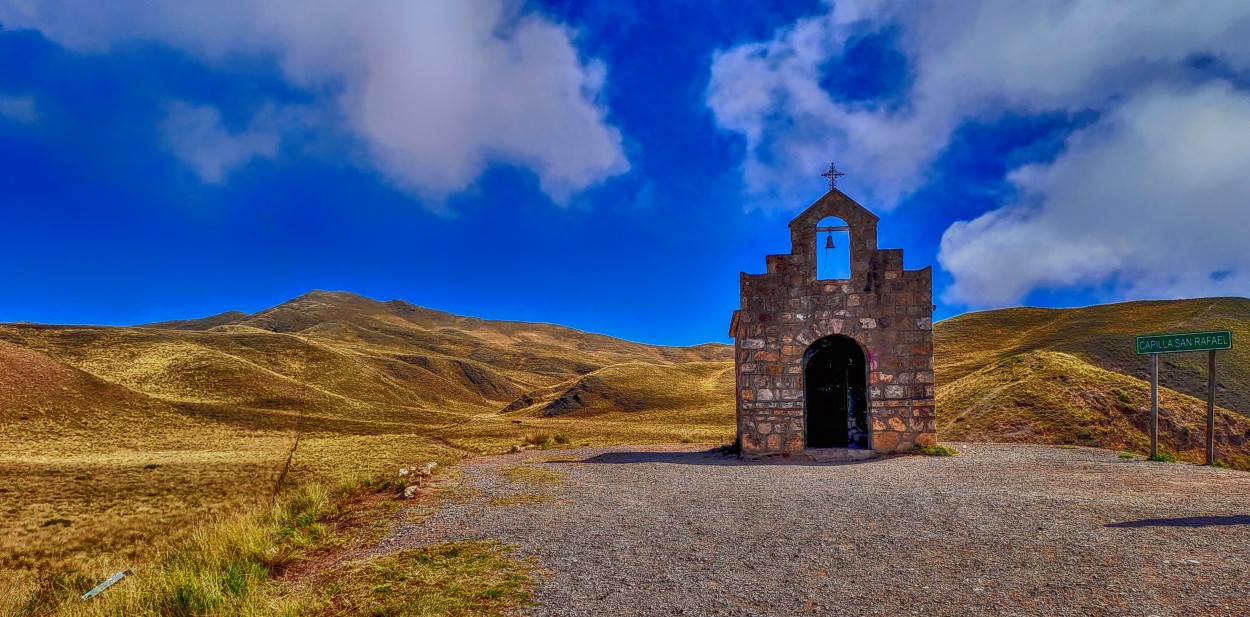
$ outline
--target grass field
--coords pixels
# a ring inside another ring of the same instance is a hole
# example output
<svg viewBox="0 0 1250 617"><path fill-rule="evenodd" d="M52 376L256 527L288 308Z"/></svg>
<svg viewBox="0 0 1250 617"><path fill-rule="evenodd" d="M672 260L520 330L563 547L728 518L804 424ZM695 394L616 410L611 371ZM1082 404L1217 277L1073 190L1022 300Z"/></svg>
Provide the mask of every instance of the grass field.
<svg viewBox="0 0 1250 617"><path fill-rule="evenodd" d="M346 502L384 519L392 497L364 489L396 481L396 469L436 461L445 470L465 456L520 448L672 442L728 443L734 436L732 348L714 344L685 348L654 347L544 324L483 321L341 293L313 292L267 311L128 328L0 324L0 566L0 615L83 611L73 602L54 608L115 571L136 566L143 581L120 595L123 609L157 614L172 605L157 583L181 580L175 557L198 545L200 578L189 598L219 598L204 614L336 614L388 583L397 595L431 593L402 583L407 568L439 568L430 555L458 561L457 567L421 576L465 576L464 585L502 600L479 605L481 594L445 599L446 612L502 609L525 599L524 568L497 545L468 545L397 556L384 563L352 562L328 573L308 568L324 550L359 540L365 526L341 512ZM935 325L940 439L1086 444L1142 451L1146 396L1139 358L1132 355L1132 333L1230 326L1237 341L1250 341L1250 301L1240 299L1111 305L1064 311L1013 309L965 315ZM1164 449L1182 458L1196 458L1202 420L1203 358L1176 356L1165 367L1163 410ZM1246 386L1250 384L1250 355L1244 346L1222 355L1220 457L1232 466L1249 469ZM356 487L303 515L289 514L302 491ZM256 586L238 564L262 569L273 584ZM281 547L282 564L239 547ZM325 595L324 576L342 577L342 593ZM295 547L291 539L324 526L324 534ZM301 516L317 519L316 525L280 523ZM226 594L235 577L243 592Z"/></svg>
<svg viewBox="0 0 1250 617"><path fill-rule="evenodd" d="M135 328L0 326L0 537L0 575L11 601L49 580L80 592L115 571L156 562L195 531L260 511L299 487L334 486L367 478L393 478L398 468L436 461L447 467L466 455L509 450L539 439L553 445L557 435L567 444L733 440L733 410L720 393L733 388L727 347L666 348L641 345L553 326L465 319L396 302L382 303L347 294L315 292L268 311ZM531 392L578 385L594 400L588 408L551 416L529 409L500 413L513 401ZM628 402L628 409L611 411L612 401ZM649 403L659 387L665 396Z"/></svg>

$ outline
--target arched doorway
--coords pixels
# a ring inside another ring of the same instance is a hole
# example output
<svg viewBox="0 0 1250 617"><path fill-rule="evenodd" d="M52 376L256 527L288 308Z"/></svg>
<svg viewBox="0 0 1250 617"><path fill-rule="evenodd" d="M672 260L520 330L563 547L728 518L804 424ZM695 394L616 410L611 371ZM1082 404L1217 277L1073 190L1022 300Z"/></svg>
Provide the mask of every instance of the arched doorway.
<svg viewBox="0 0 1250 617"><path fill-rule="evenodd" d="M855 340L845 336L835 335L818 339L805 351L803 368L805 403L805 446L811 448L868 448L866 381L867 377L865 352Z"/></svg>

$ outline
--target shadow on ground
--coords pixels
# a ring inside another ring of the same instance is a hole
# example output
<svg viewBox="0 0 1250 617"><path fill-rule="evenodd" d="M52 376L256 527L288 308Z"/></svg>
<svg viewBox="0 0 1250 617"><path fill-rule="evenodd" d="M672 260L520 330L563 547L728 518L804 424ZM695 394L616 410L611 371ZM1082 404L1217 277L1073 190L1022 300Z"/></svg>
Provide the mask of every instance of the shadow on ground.
<svg viewBox="0 0 1250 617"><path fill-rule="evenodd" d="M1197 527L1243 525L1250 525L1250 515L1233 515L1229 516L1207 516L1153 519L1147 519L1109 524L1105 527L1118 528L1165 527Z"/></svg>
<svg viewBox="0 0 1250 617"><path fill-rule="evenodd" d="M824 466L835 466L855 464L884 460L883 458L843 461L819 462L794 458L784 458L779 456L745 460L737 456L705 451L687 452L665 452L630 451L604 453L575 462L583 463L606 464L663 463L689 465L746 466L759 465Z"/></svg>

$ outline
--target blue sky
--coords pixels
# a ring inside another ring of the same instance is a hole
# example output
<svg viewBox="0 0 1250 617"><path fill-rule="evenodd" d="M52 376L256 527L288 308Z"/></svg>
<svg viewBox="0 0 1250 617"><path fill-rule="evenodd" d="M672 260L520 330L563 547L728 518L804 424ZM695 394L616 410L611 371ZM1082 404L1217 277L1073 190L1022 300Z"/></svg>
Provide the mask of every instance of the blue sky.
<svg viewBox="0 0 1250 617"><path fill-rule="evenodd" d="M938 316L1018 304L1066 306L1140 298L1248 294L1250 161L1250 10L1232 2L1178 15L1167 5L1130 11L1099 2L1041 3L1004 11L997 2L909 3L597 2L378 3L365 15L346 3L261 0L216 9L145 2L12 4L0 2L0 321L130 324L268 307L312 289L346 290L474 316L551 322L651 343L687 344L726 339L728 316L737 304L738 272L762 272L765 254L788 251L787 221L824 192L821 171L833 160L847 173L840 188L881 215L880 246L904 248L908 268L933 266Z"/></svg>

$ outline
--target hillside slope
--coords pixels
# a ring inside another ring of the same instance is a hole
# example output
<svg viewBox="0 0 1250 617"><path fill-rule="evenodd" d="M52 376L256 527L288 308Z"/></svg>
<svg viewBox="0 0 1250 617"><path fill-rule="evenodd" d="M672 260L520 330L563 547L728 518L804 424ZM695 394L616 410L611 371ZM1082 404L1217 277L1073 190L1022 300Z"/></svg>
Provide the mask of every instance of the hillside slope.
<svg viewBox="0 0 1250 617"><path fill-rule="evenodd" d="M720 380L721 396L706 393L710 376L731 373L731 348L717 343L686 348L650 346L550 325L464 318L398 301L380 302L352 294L317 291L252 315L238 312L136 327L57 326L0 323L0 512L0 577L59 569L112 572L142 561L175 530L194 528L197 522L263 503L281 488L309 480L330 484L360 474L392 473L401 466L433 461L451 462L469 453L504 451L537 434L559 434L585 444L623 442L726 441L733 436L732 387ZM598 373L704 375L707 379L621 380L646 405L659 400L688 401L641 413L570 414L566 417L499 413L520 396Z"/></svg>
<svg viewBox="0 0 1250 617"><path fill-rule="evenodd" d="M1016 308L969 313L942 321L934 325L935 368L938 384L947 384L1009 356L1037 350L1069 353L1093 365L1148 381L1150 372L1148 356L1135 356L1134 339L1138 334L1223 329L1233 330L1234 349L1218 352L1217 399L1222 406L1250 415L1250 298L1209 298L1205 299L1130 302L1071 309ZM1162 354L1160 364L1160 385L1192 396L1205 398L1207 379L1207 357L1202 353Z"/></svg>
<svg viewBox="0 0 1250 617"><path fill-rule="evenodd" d="M1196 330L1231 329L1234 333L1234 349L1218 352L1217 409L1217 457L1239 468L1250 469L1250 353L1250 301L1240 298L1134 302L1069 309L1016 308L966 314L934 324L939 438L946 440L962 440L1086 445L1145 451L1148 447L1149 357L1135 355L1134 338L1139 334ZM1161 355L1160 368L1160 441L1164 450L1194 461L1203 460L1205 437L1206 353Z"/></svg>

